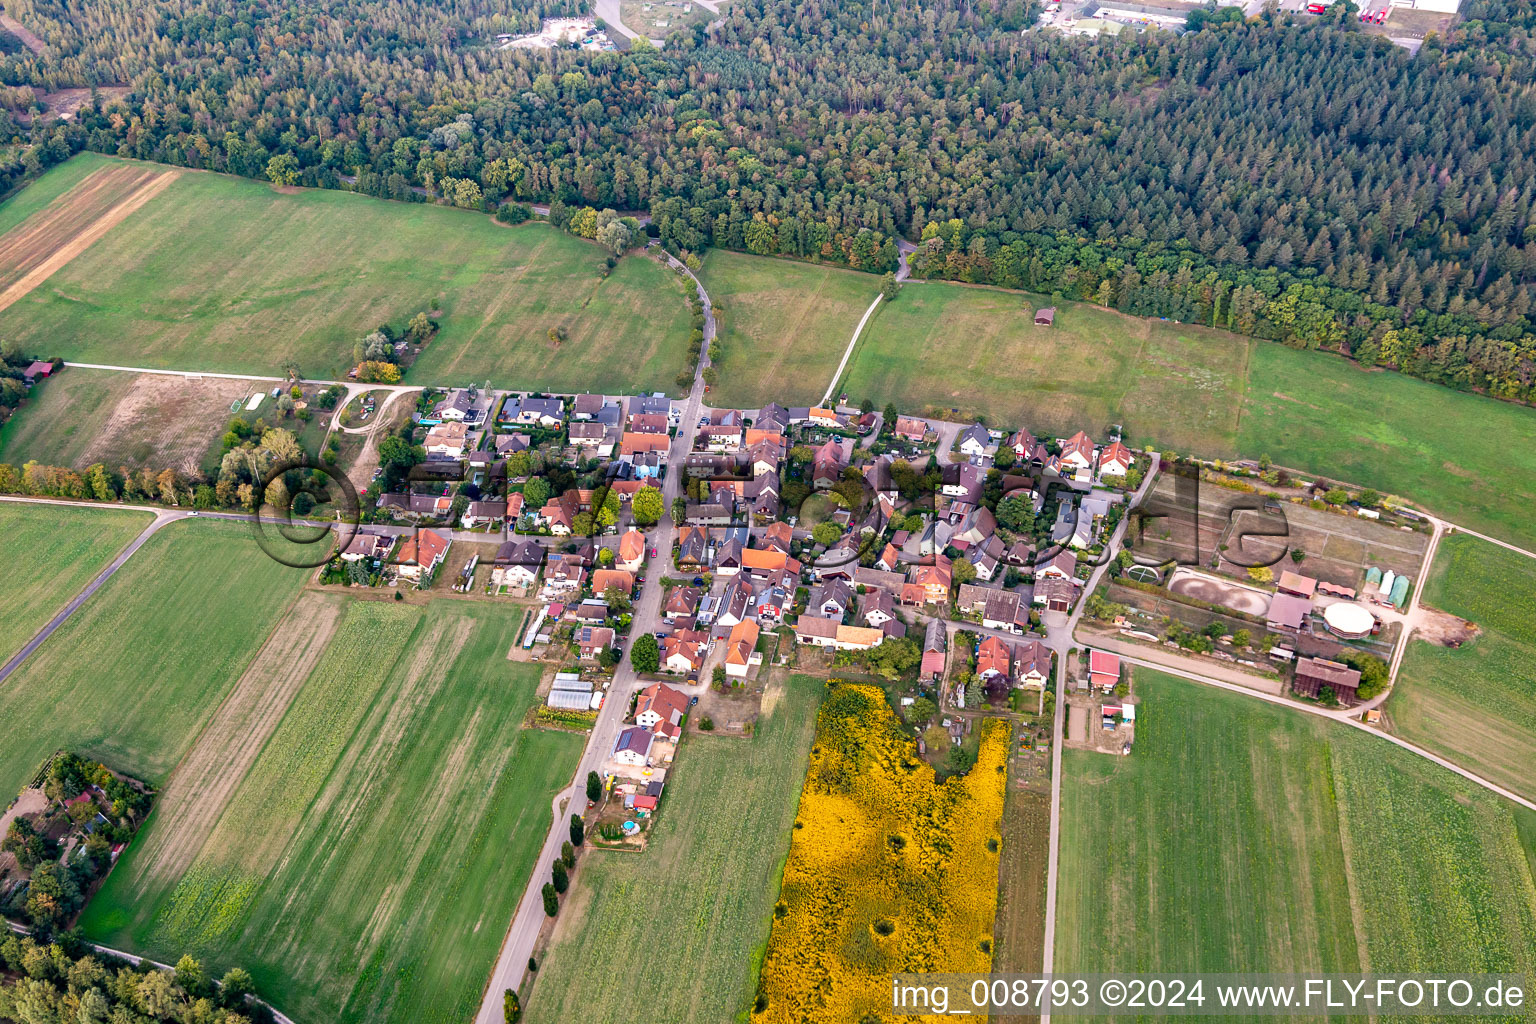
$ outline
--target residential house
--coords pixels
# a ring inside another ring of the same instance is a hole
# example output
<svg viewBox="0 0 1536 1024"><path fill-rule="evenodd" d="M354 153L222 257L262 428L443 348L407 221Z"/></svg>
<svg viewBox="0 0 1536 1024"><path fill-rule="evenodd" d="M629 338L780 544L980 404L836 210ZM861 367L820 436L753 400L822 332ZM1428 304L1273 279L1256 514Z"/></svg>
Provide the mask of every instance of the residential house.
<svg viewBox="0 0 1536 1024"><path fill-rule="evenodd" d="M1089 655L1090 686L1111 692L1120 681L1120 661L1118 655L1100 650L1090 650Z"/></svg>
<svg viewBox="0 0 1536 1024"><path fill-rule="evenodd" d="M654 734L644 728L636 726L622 731L617 738L612 755L613 760L621 764L638 767L645 767L649 762L651 750L656 738Z"/></svg>
<svg viewBox="0 0 1536 1024"><path fill-rule="evenodd" d="M725 588L718 611L714 619L716 625L722 627L731 627L748 618L755 603L753 599L754 589L750 580L738 575Z"/></svg>
<svg viewBox="0 0 1536 1024"><path fill-rule="evenodd" d="M914 443L919 443L923 442L928 431L928 424L920 418L898 415L893 429L896 436Z"/></svg>
<svg viewBox="0 0 1536 1024"><path fill-rule="evenodd" d="M1300 695L1315 699L1320 698L1322 687L1329 687L1337 701L1345 706L1352 706L1359 702L1358 689L1361 678L1360 671L1338 662L1310 657L1297 660L1292 687Z"/></svg>
<svg viewBox="0 0 1536 1024"><path fill-rule="evenodd" d="M667 435L669 433L670 423L668 416L661 414L646 414L642 413L630 417L628 429L632 432L639 433Z"/></svg>
<svg viewBox="0 0 1536 1024"><path fill-rule="evenodd" d="M843 468L847 463L843 445L838 439L830 439L815 451L812 466L812 483L814 489L821 490L830 488L841 480Z"/></svg>
<svg viewBox="0 0 1536 1024"><path fill-rule="evenodd" d="M394 535L380 528L363 526L358 528L340 553L341 560L352 562L366 560L382 560L388 556L393 547L395 539Z"/></svg>
<svg viewBox="0 0 1536 1024"><path fill-rule="evenodd" d="M675 741L680 737L688 706L688 698L680 691L663 683L655 683L639 692L637 698L635 719L637 725L665 738Z"/></svg>
<svg viewBox="0 0 1536 1024"><path fill-rule="evenodd" d="M885 639L882 631L874 628L842 625L838 620L811 615L801 615L794 627L798 643L841 650L865 650L876 646Z"/></svg>
<svg viewBox="0 0 1536 1024"><path fill-rule="evenodd" d="M580 626L576 631L574 638L577 646L579 659L586 662L597 662L604 651L611 650L614 646L616 634L612 628L597 626Z"/></svg>
<svg viewBox="0 0 1536 1024"><path fill-rule="evenodd" d="M702 432L706 436L708 448L722 451L735 449L741 446L744 427L743 417L738 410L715 410L710 414L707 424Z"/></svg>
<svg viewBox="0 0 1536 1024"><path fill-rule="evenodd" d="M1014 451L1016 463L1022 464L1033 464L1042 465L1050 456L1044 444L1035 438L1028 431L1020 430L1006 441Z"/></svg>
<svg viewBox="0 0 1536 1024"><path fill-rule="evenodd" d="M1084 432L1080 431L1063 443L1058 457L1062 466L1075 471L1092 469L1094 465L1095 444Z"/></svg>
<svg viewBox="0 0 1536 1024"><path fill-rule="evenodd" d="M591 394L582 394L575 396L572 405L571 416L574 421L588 421L594 419L601 411L606 403L604 396Z"/></svg>
<svg viewBox="0 0 1536 1024"><path fill-rule="evenodd" d="M860 600L859 617L866 625L876 628L883 628L885 624L895 619L894 602L891 593L882 589L872 589L866 591Z"/></svg>
<svg viewBox="0 0 1536 1024"><path fill-rule="evenodd" d="M378 508L405 514L409 518L417 518L429 516L446 516L451 509L452 498L447 495L408 494L391 492L381 495L378 502Z"/></svg>
<svg viewBox="0 0 1536 1024"><path fill-rule="evenodd" d="M1100 451L1098 466L1100 477L1117 477L1122 478L1129 472L1134 460L1131 451L1117 439Z"/></svg>
<svg viewBox="0 0 1536 1024"><path fill-rule="evenodd" d="M833 410L822 408L812 408L807 410L806 420L809 424L827 429L838 429L845 425L845 420Z"/></svg>
<svg viewBox="0 0 1536 1024"><path fill-rule="evenodd" d="M424 444L428 459L456 460L462 458L466 444L467 428L463 422L450 422L434 427L427 433Z"/></svg>
<svg viewBox="0 0 1536 1024"><path fill-rule="evenodd" d="M429 529L417 529L407 537L399 550L397 572L401 578L414 581L419 583L429 577L443 563L452 542L448 534Z"/></svg>
<svg viewBox="0 0 1536 1024"><path fill-rule="evenodd" d="M519 541L508 541L499 546L494 558L492 576L492 586L523 587L531 585L536 579L544 560L545 550L543 546L531 540Z"/></svg>
<svg viewBox="0 0 1536 1024"><path fill-rule="evenodd" d="M793 528L783 522L775 522L768 525L763 531L762 540L766 546L787 555L790 550L793 536Z"/></svg>
<svg viewBox="0 0 1536 1024"><path fill-rule="evenodd" d="M428 425L435 423L459 422L471 427L479 426L486 418L488 410L488 398L483 398L478 390L474 388L455 389L439 402L427 416L422 417L421 422Z"/></svg>
<svg viewBox="0 0 1536 1024"><path fill-rule="evenodd" d="M1001 538L994 535L987 538L983 543L974 546L968 551L966 556L975 569L978 578L990 582L997 577L1006 550Z"/></svg>
<svg viewBox="0 0 1536 1024"><path fill-rule="evenodd" d="M984 482L984 475L979 468L969 463L959 463L943 467L939 492L945 496L971 506L963 511L967 514L980 503Z"/></svg>
<svg viewBox="0 0 1536 1024"><path fill-rule="evenodd" d="M962 454L974 459L986 455L988 450L991 446L990 434L985 427L978 423L974 423L962 430L956 439L954 447Z"/></svg>
<svg viewBox="0 0 1536 1024"><path fill-rule="evenodd" d="M580 494L576 489L572 489L559 496L551 498L538 512L539 521L554 535L569 535L573 530L575 518L581 510Z"/></svg>
<svg viewBox="0 0 1536 1024"><path fill-rule="evenodd" d="M764 623L777 622L792 608L795 580L786 570L767 574L760 578L754 577L753 594L754 601L752 615Z"/></svg>
<svg viewBox="0 0 1536 1024"><path fill-rule="evenodd" d="M564 404L559 398L541 398L531 397L519 399L515 396L510 396L504 401L499 421L503 423L518 426L539 426L547 428L560 427L565 421Z"/></svg>
<svg viewBox="0 0 1536 1024"><path fill-rule="evenodd" d="M635 583L635 579L632 573L622 569L613 568L597 569L592 576L592 592L597 595L604 595L612 588L617 587L621 593L627 596L632 593Z"/></svg>
<svg viewBox="0 0 1536 1024"><path fill-rule="evenodd" d="M1036 565L1035 574L1037 580L1046 579L1056 579L1070 581L1076 579L1077 559L1073 552L1063 550L1058 552L1049 559Z"/></svg>
<svg viewBox="0 0 1536 1024"><path fill-rule="evenodd" d="M894 597L899 596L906 579L901 573L874 568L858 567L853 570L852 582L857 586L862 586L868 589L882 589Z"/></svg>
<svg viewBox="0 0 1536 1024"><path fill-rule="evenodd" d="M545 598L557 600L569 597L579 592L586 575L586 570L579 557L559 552L549 553L544 572L544 584L541 595Z"/></svg>
<svg viewBox="0 0 1536 1024"><path fill-rule="evenodd" d="M646 552L646 537L637 529L630 529L621 536L616 550L615 566L622 570L633 573L638 573L644 564Z"/></svg>
<svg viewBox="0 0 1536 1024"><path fill-rule="evenodd" d="M724 577L734 575L740 571L742 566L742 555L745 548L740 536L731 536L720 545L716 552L714 560L714 570L716 575Z"/></svg>
<svg viewBox="0 0 1536 1024"><path fill-rule="evenodd" d="M1075 581L1052 576L1039 580L1034 587L1032 603L1036 605L1043 605L1049 612L1069 612L1077 595Z"/></svg>
<svg viewBox="0 0 1536 1024"><path fill-rule="evenodd" d="M507 502L499 500L481 500L469 502L460 524L465 528L470 529L485 526L495 526L500 527L505 524L507 513Z"/></svg>
<svg viewBox="0 0 1536 1024"><path fill-rule="evenodd" d="M807 607L808 613L841 620L853 604L855 596L852 589L842 580L832 579L819 584L810 595Z"/></svg>
<svg viewBox="0 0 1536 1024"><path fill-rule="evenodd" d="M1051 649L1042 643L1034 640L1026 640L1014 648L1014 686L1043 690L1048 683L1051 672Z"/></svg>
<svg viewBox="0 0 1536 1024"><path fill-rule="evenodd" d="M773 431L781 434L785 432L790 424L788 410L776 403L771 402L759 409L753 421L753 427L758 430L767 431Z"/></svg>
<svg viewBox="0 0 1536 1024"><path fill-rule="evenodd" d="M610 612L609 606L603 600L589 599L584 599L570 613L577 623L583 625L603 625L607 622Z"/></svg>
<svg viewBox="0 0 1536 1024"><path fill-rule="evenodd" d="M894 572L899 564L899 552L895 545L887 543L874 564L875 569L887 572Z"/></svg>
<svg viewBox="0 0 1536 1024"><path fill-rule="evenodd" d="M574 447L592 449L600 455L604 454L603 448L607 447L607 455L612 453L613 442L609 434L609 428L600 423L589 421L573 422L568 430L569 441Z"/></svg>
<svg viewBox="0 0 1536 1024"><path fill-rule="evenodd" d="M921 597L920 603L932 603L945 604L949 601L952 578L952 570L948 559L940 554L936 554L911 567L909 571L909 582L919 589Z"/></svg>
<svg viewBox="0 0 1536 1024"><path fill-rule="evenodd" d="M1009 591L994 590L990 593L984 605L982 613L982 625L987 628L1011 631L1017 633L1022 633L1028 624L1027 609L1023 615L1024 628L1020 626L1021 610L1019 594Z"/></svg>
<svg viewBox="0 0 1536 1024"><path fill-rule="evenodd" d="M672 412L672 401L664 395L634 396L628 400L628 412L631 417L637 415L655 415L670 416Z"/></svg>
<svg viewBox="0 0 1536 1024"><path fill-rule="evenodd" d="M663 603L663 616L669 623L681 618L692 618L697 614L702 594L700 588L685 586L676 586L667 591Z"/></svg>
<svg viewBox="0 0 1536 1024"><path fill-rule="evenodd" d="M38 360L33 360L23 371L23 378L28 383L32 383L38 380L49 377L53 371L53 362Z"/></svg>
<svg viewBox="0 0 1536 1024"><path fill-rule="evenodd" d="M736 520L734 496L728 491L718 491L707 503L690 504L687 509L686 522L694 527L724 527L732 525Z"/></svg>
<svg viewBox="0 0 1536 1024"><path fill-rule="evenodd" d="M518 452L527 450L530 446L530 440L526 434L497 434L494 438L494 449L497 455L504 459Z"/></svg>
<svg viewBox="0 0 1536 1024"><path fill-rule="evenodd" d="M997 636L988 636L981 640L977 649L976 676L987 683L998 681L1008 681L1011 676L1011 654L1008 644Z"/></svg>
<svg viewBox="0 0 1536 1024"><path fill-rule="evenodd" d="M967 514L956 527L951 538L951 542L962 541L971 545L979 544L992 536L997 528L997 522L992 512L984 507L979 507Z"/></svg>
<svg viewBox="0 0 1536 1024"><path fill-rule="evenodd" d="M748 547L741 552L743 571L754 574L787 570L797 577L800 573L802 566L798 560L791 557L784 551L774 548L753 549Z"/></svg>
<svg viewBox="0 0 1536 1024"><path fill-rule="evenodd" d="M678 550L675 561L678 567L702 568L709 564L709 547L707 530L701 526L684 525L680 530L678 536Z"/></svg>
<svg viewBox="0 0 1536 1024"><path fill-rule="evenodd" d="M660 457L664 458L671 442L667 434L645 433L627 431L622 434L620 445L621 457L639 456L649 453L655 453Z"/></svg>
<svg viewBox="0 0 1536 1024"><path fill-rule="evenodd" d="M941 619L930 619L926 626L920 670L920 678L931 682L941 677L944 672L948 638L945 624Z"/></svg>
<svg viewBox="0 0 1536 1024"><path fill-rule="evenodd" d="M748 620L734 625L726 642L726 651L725 670L728 676L737 677L745 677L753 663L760 663L761 659L757 654L756 647L760 633L758 623Z"/></svg>
<svg viewBox="0 0 1536 1024"><path fill-rule="evenodd" d="M701 630L680 629L674 633L664 638L661 643L662 666L666 671L682 674L690 674L702 668L707 652L709 633Z"/></svg>

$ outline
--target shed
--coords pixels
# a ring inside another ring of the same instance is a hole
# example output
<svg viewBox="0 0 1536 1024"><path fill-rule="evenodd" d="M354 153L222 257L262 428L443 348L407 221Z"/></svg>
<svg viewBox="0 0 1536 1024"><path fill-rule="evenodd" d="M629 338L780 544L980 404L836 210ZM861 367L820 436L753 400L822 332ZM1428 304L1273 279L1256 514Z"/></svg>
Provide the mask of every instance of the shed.
<svg viewBox="0 0 1536 1024"><path fill-rule="evenodd" d="M1380 568L1375 566L1370 566L1366 573L1365 579L1367 584L1372 585L1376 585L1380 583L1382 576L1382 572Z"/></svg>
<svg viewBox="0 0 1536 1024"><path fill-rule="evenodd" d="M1034 318L1035 325L1040 326L1052 326L1056 312L1055 307L1043 307L1036 311Z"/></svg>
<svg viewBox="0 0 1536 1024"><path fill-rule="evenodd" d="M1394 581L1390 596L1392 602L1398 609L1402 609L1406 603L1410 582L1406 576L1399 575Z"/></svg>

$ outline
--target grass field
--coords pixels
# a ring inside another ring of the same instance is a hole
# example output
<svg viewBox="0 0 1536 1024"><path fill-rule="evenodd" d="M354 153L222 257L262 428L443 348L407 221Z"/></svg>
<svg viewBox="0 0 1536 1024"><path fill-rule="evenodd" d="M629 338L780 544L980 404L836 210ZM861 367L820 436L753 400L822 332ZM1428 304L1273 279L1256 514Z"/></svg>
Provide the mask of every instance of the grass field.
<svg viewBox="0 0 1536 1024"><path fill-rule="evenodd" d="M1536 561L1466 535L1452 535L1441 542L1421 602L1473 621L1485 632L1458 650L1414 640L1408 650L1386 710L1395 732L1522 795L1536 799Z"/></svg>
<svg viewBox="0 0 1536 1024"><path fill-rule="evenodd" d="M795 675L751 739L691 735L678 757L648 849L644 854L585 852L549 953L541 967L525 1019L534 1024L582 1020L586 1024L673 1024L680 1021L729 1022L751 1002L757 962L767 936L823 687L821 680Z"/></svg>
<svg viewBox="0 0 1536 1024"><path fill-rule="evenodd" d="M151 515L141 512L0 502L0 535L5 538L7 549L15 553L0 584L0 665L5 662L151 522Z"/></svg>
<svg viewBox="0 0 1536 1024"><path fill-rule="evenodd" d="M0 316L0 335L32 349L78 361L244 373L276 373L291 359L310 377L339 377L350 363L352 343L384 321L400 326L418 310L439 310L442 328L413 369L411 379L447 385L487 380L508 387L620 391L669 388L686 361L687 305L677 276L648 259L628 257L605 279L602 249L538 223L506 228L482 214L422 204L394 203L337 191L314 190L284 194L263 183L205 173L181 173L169 186ZM43 206L32 189L51 199L82 179L76 161L69 161L0 208L0 227L24 221L11 207L37 214ZM93 157L88 168L105 175L125 163ZM556 325L569 336L556 350L546 335Z"/></svg>
<svg viewBox="0 0 1536 1024"><path fill-rule="evenodd" d="M1235 398L1243 393L1251 341L1196 327L1140 319L1082 304L1060 304L1054 328L1035 327L1032 311L1049 300L1016 292L936 283L909 285L872 319L847 372L845 390L854 402L870 396L879 404L893 399L901 409L959 419L982 415L990 422L1065 436L1082 428L1102 437L1109 426L1120 422L1134 441L1156 440L1177 450L1229 449L1238 424Z"/></svg>
<svg viewBox="0 0 1536 1024"><path fill-rule="evenodd" d="M1145 704L1138 717L1136 749L1127 759L1069 750L1065 753L1061 875L1069 880L1058 903L1056 970L1384 972L1435 969L1461 971L1529 971L1536 966L1536 890L1511 805L1406 752L1353 730L1247 698L1138 669L1136 687Z"/></svg>
<svg viewBox="0 0 1536 1024"><path fill-rule="evenodd" d="M157 784L164 782L297 593L305 573L276 563L256 546L244 525L203 521L174 523L158 532L9 679L0 699L0 793L15 794L46 755L66 746Z"/></svg>
<svg viewBox="0 0 1536 1024"><path fill-rule="evenodd" d="M209 378L195 380L169 376L70 368L37 386L27 401L0 430L0 460L18 466L32 459L45 464L82 468L99 462L113 469L143 467L158 470L173 466L186 473L201 471L211 454L216 457L222 433L231 415L230 403L248 397L257 385L244 381Z"/></svg>
<svg viewBox="0 0 1536 1024"><path fill-rule="evenodd" d="M521 719L534 696L539 669L506 660L519 619L502 608L457 602L410 606L308 595L297 630L309 632L299 652L263 651L273 670L249 675L168 787L164 805L89 909L81 925L97 939L164 957L190 948L221 970L239 963L251 971L261 992L300 1021L461 1021L471 1016L550 820L549 799L568 782L583 741L577 734L521 730Z"/></svg>
<svg viewBox="0 0 1536 1024"><path fill-rule="evenodd" d="M757 408L773 399L787 406L819 403L862 315L879 290L879 279L870 275L810 264L711 250L706 256L700 277L720 317L722 354L718 366L719 382L711 391L710 402L723 407Z"/></svg>
<svg viewBox="0 0 1536 1024"><path fill-rule="evenodd" d="M1255 348L1243 418L1235 449L1247 456L1270 455L1275 462L1418 500L1437 515L1528 547L1536 540L1536 517L1529 512L1536 499L1536 410L1459 392L1391 372L1367 372L1339 358L1262 343ZM1491 444L1446 444L1454 438L1486 438Z"/></svg>

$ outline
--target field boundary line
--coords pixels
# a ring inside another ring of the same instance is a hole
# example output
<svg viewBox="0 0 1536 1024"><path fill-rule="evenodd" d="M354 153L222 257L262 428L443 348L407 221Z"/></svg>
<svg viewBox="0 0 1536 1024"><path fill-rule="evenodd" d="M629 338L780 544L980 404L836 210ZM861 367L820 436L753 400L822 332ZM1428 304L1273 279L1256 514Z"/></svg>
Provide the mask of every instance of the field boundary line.
<svg viewBox="0 0 1536 1024"><path fill-rule="evenodd" d="M858 324L845 350L841 360L825 393L820 404L825 407L830 400L833 392L836 388L852 355L858 340L870 318L883 298L883 294L877 293L874 299L866 310Z"/></svg>
<svg viewBox="0 0 1536 1024"><path fill-rule="evenodd" d="M180 174L175 171L166 171L140 188L134 193L105 213L23 277L0 294L0 312L25 296L82 253L111 230L165 189Z"/></svg>

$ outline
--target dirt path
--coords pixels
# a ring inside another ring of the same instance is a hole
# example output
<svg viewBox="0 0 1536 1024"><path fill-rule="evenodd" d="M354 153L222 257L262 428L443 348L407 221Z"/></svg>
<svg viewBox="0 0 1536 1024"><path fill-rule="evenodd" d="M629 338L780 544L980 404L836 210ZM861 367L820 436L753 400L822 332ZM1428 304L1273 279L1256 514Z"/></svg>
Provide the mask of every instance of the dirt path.
<svg viewBox="0 0 1536 1024"><path fill-rule="evenodd" d="M0 14L0 26L18 38L29 50L40 56L45 55L47 50L46 44L38 37L7 14Z"/></svg>
<svg viewBox="0 0 1536 1024"><path fill-rule="evenodd" d="M152 179L127 198L113 207L0 294L0 310L6 309L41 284L167 187L180 173L175 171L167 171Z"/></svg>
<svg viewBox="0 0 1536 1024"><path fill-rule="evenodd" d="M41 789L31 788L22 791L13 805L0 816L0 836L5 836L12 821L21 815L34 814L46 809L51 802Z"/></svg>
<svg viewBox="0 0 1536 1024"><path fill-rule="evenodd" d="M174 883L191 866L233 795L282 718L339 624L344 603L313 592L304 592L273 632L170 779L156 809L156 827L143 837L144 848L134 862L134 887L141 888L145 879Z"/></svg>

